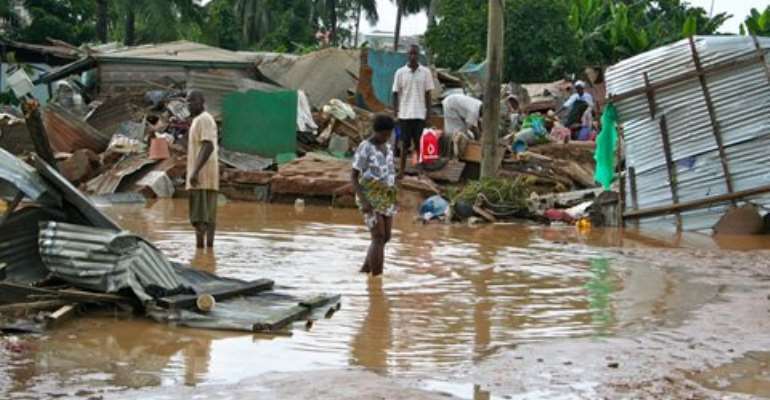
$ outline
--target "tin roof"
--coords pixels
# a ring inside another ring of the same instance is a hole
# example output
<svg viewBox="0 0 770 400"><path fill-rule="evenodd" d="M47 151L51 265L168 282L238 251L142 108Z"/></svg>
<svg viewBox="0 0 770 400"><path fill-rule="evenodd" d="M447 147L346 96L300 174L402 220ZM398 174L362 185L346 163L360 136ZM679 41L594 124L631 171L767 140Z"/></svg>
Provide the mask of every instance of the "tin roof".
<svg viewBox="0 0 770 400"><path fill-rule="evenodd" d="M620 62L607 70L607 92L617 96L615 104L624 127L626 166L634 169L636 200L631 185L632 179L627 179L626 207L643 210L675 204L672 186L677 192L678 204L726 194L728 178L736 192L757 188L766 185L770 160L766 156L766 150L770 144L770 114L766 112L770 99L770 81L759 59L759 53L751 37L702 36L694 38L694 45L701 61L717 122L717 129L712 126L710 114L688 40L679 41ZM682 229L694 231L709 231L727 208L727 202L681 213ZM643 224L673 228L677 221L675 215L643 219ZM664 117L668 133L674 180L669 179L662 125ZM719 130L730 175L725 176L715 132ZM674 82L655 89L651 103L645 90L645 72L651 85ZM758 38L761 53L767 55L770 50L770 38ZM752 197L753 202L766 206L770 205L770 195Z"/></svg>
<svg viewBox="0 0 770 400"><path fill-rule="evenodd" d="M64 108L54 103L49 103L46 107L43 117L49 141L54 151L59 152L72 153L77 150L86 148L92 150L97 153L103 152L108 147L111 135L98 131L80 118Z"/></svg>
<svg viewBox="0 0 770 400"><path fill-rule="evenodd" d="M107 62L146 63L158 63L163 64L174 63L208 65L222 67L241 67L251 65L249 57L224 49L193 42L182 40L168 43L147 45L120 49L95 55L96 60Z"/></svg>

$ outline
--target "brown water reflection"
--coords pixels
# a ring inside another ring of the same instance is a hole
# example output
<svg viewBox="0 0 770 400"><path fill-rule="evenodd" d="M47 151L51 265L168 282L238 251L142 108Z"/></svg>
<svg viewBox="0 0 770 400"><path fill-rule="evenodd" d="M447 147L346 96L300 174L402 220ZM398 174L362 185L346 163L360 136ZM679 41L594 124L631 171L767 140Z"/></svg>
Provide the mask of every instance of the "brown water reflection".
<svg viewBox="0 0 770 400"><path fill-rule="evenodd" d="M124 227L149 237L171 258L210 272L243 279L269 278L276 280L279 290L297 295L334 291L343 295L343 308L330 320L318 321L312 330L295 329L290 336L235 335L175 328L149 322L107 317L80 319L39 339L27 339L32 349L15 353L0 351L0 397L51 394L78 397L139 387L232 383L267 372L287 372L356 366L396 376L459 373L498 350L527 342L569 337L601 336L634 331L671 319L672 313L698 304L671 305L678 295L692 289L685 278L627 260L619 262L604 247L645 245L611 230L580 234L572 227L548 228L519 225L474 227L413 224L408 214L397 219L392 243L387 250L385 278L375 280L356 273L369 242L356 211L314 207L298 211L290 206L230 202L220 208L218 245L214 251L195 251L193 234L188 225L185 201L159 201L147 207L119 206L108 210Z"/></svg>

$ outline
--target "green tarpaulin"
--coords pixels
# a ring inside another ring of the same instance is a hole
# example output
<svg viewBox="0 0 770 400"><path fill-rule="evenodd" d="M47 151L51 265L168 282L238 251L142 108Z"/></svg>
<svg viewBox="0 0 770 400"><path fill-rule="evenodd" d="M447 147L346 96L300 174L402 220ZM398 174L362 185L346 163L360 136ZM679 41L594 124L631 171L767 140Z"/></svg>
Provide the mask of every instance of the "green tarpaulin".
<svg viewBox="0 0 770 400"><path fill-rule="evenodd" d="M227 95L223 101L223 109L224 131L222 143L223 147L229 150L245 153L255 154L263 157L274 158L280 154L296 152L297 109L298 101L296 91L263 92L259 91L251 91L244 93L237 92Z"/></svg>
<svg viewBox="0 0 770 400"><path fill-rule="evenodd" d="M601 130L596 140L596 147L594 157L596 162L595 179L597 182L601 183L605 191L609 191L614 177L615 165L615 158L618 134L616 129L617 113L614 105L611 103L605 106L603 114L601 118Z"/></svg>

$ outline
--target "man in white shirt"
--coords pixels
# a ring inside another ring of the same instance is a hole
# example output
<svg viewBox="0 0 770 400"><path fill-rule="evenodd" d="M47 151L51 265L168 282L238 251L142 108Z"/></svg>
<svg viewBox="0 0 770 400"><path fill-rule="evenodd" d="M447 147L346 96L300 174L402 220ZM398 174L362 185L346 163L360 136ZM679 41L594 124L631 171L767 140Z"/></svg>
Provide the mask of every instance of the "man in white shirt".
<svg viewBox="0 0 770 400"><path fill-rule="evenodd" d="M481 120L483 105L482 101L467 95L461 94L455 94L447 97L443 100L442 104L444 112L444 132L452 136L458 133L466 133L470 130L474 137L471 139L478 139L481 131Z"/></svg>
<svg viewBox="0 0 770 400"><path fill-rule="evenodd" d="M585 83L582 81L578 81L574 84L576 93L572 94L564 104L562 108L565 109L569 109L573 106L576 101L580 100L586 102L592 109L594 106L594 100L591 94L585 92Z"/></svg>
<svg viewBox="0 0 770 400"><path fill-rule="evenodd" d="M401 148L399 176L403 176L406 164L406 159L413 145L415 150L419 149L420 139L427 120L430 115L431 93L434 88L433 77L430 69L419 64L420 47L416 45L410 46L408 64L397 71L394 78L393 90L393 109L399 121Z"/></svg>

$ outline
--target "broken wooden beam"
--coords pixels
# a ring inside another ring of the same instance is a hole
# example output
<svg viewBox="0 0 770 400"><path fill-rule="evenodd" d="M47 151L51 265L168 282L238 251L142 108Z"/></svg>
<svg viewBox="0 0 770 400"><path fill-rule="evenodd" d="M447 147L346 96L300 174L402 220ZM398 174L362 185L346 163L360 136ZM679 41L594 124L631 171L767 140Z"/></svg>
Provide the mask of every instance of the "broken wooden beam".
<svg viewBox="0 0 770 400"><path fill-rule="evenodd" d="M46 317L47 327L51 328L59 326L65 322L69 320L76 314L77 310L77 304L67 304L59 308L50 315Z"/></svg>
<svg viewBox="0 0 770 400"><path fill-rule="evenodd" d="M213 291L207 294L211 295L216 301L221 301L240 296L247 295L253 295L273 288L274 282L268 279L261 279L230 288ZM197 302L200 295L178 295L174 296L166 297L157 300L157 305L163 308L170 309L188 309L196 307Z"/></svg>
<svg viewBox="0 0 770 400"><path fill-rule="evenodd" d="M301 319L307 316L311 313L311 308L300 305L298 305L277 313L253 324L253 332L273 332L281 329L293 322Z"/></svg>
<svg viewBox="0 0 770 400"><path fill-rule="evenodd" d="M2 305L0 307L0 314L10 314L34 311L49 310L58 308L70 303L64 300L45 300L47 301L26 302Z"/></svg>
<svg viewBox="0 0 770 400"><path fill-rule="evenodd" d="M73 289L68 289L54 290L6 282L0 282L0 290L13 290L25 293L27 297L45 298L49 300L66 300L70 302L95 303L131 303L133 299L119 295L89 292Z"/></svg>

